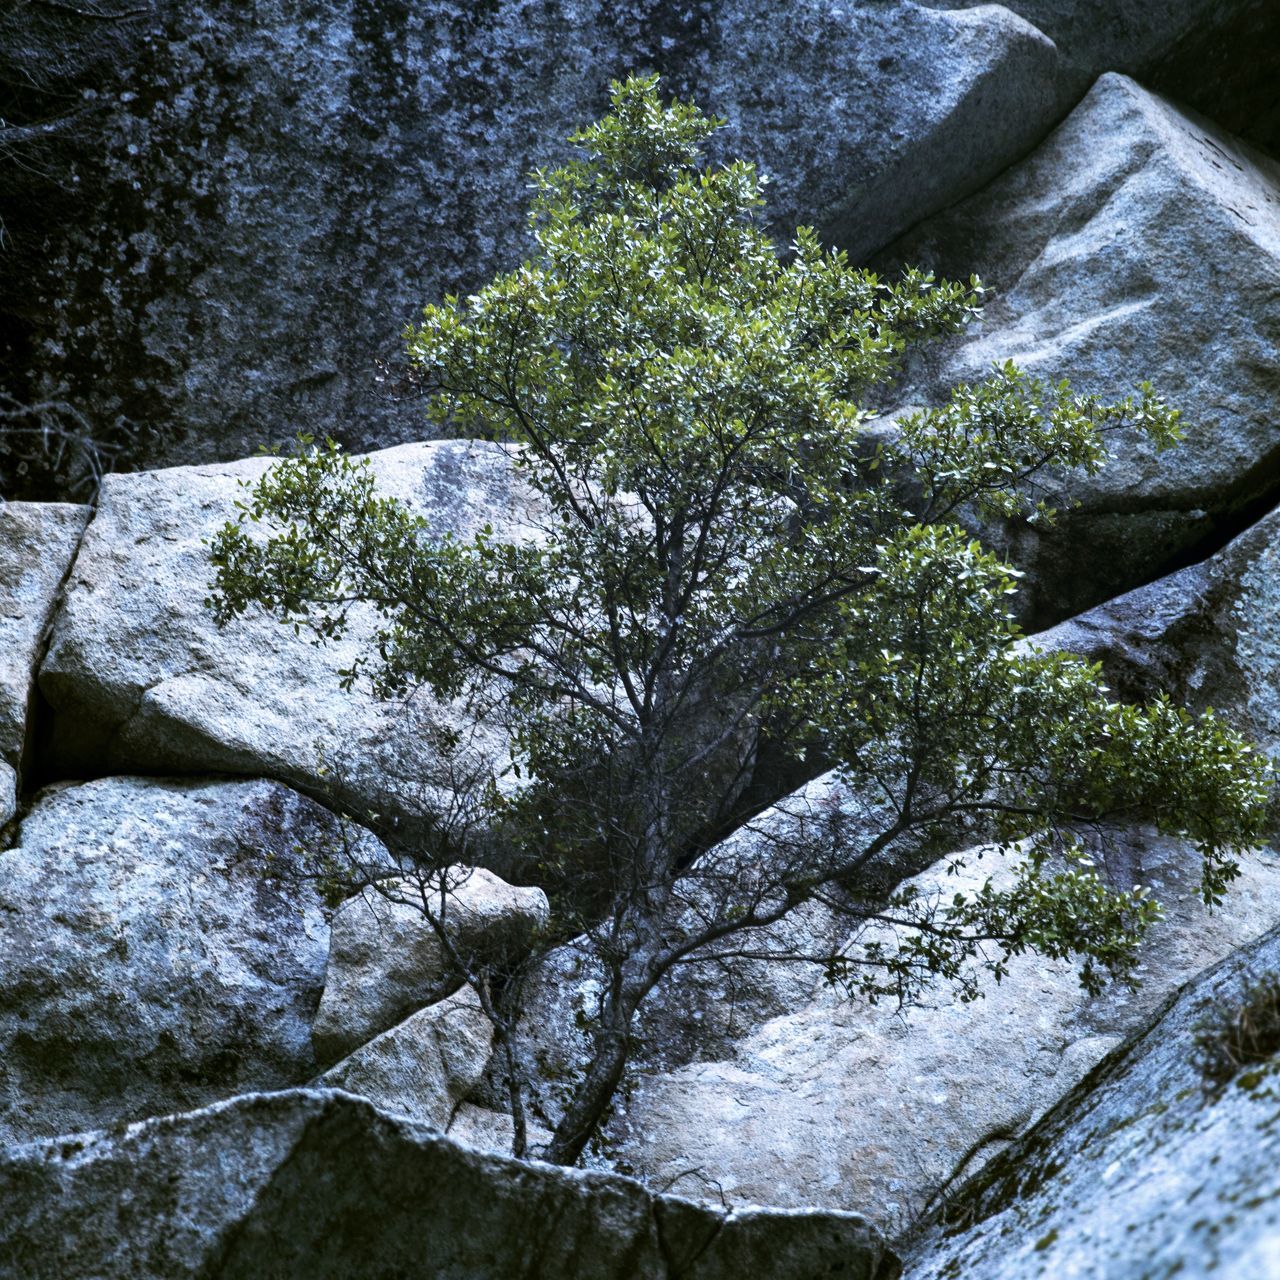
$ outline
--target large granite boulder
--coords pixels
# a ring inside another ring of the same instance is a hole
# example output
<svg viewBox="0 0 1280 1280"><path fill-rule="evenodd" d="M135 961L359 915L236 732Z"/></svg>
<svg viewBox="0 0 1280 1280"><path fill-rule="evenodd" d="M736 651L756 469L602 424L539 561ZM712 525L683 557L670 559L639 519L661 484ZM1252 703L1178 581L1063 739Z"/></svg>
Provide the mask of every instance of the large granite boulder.
<svg viewBox="0 0 1280 1280"><path fill-rule="evenodd" d="M386 884L383 894L370 890L345 901L333 915L327 979L311 1033L318 1061L329 1064L459 986L462 980L426 912L434 912L456 953L470 961L513 957L528 946L532 934L547 923L550 908L544 891L535 887L514 887L483 868L452 869L443 896L436 883Z"/></svg>
<svg viewBox="0 0 1280 1280"><path fill-rule="evenodd" d="M1280 1058L1246 1064L1230 1079L1205 1078L1203 1041L1238 1015L1251 993L1280 973L1280 930L1273 930L1185 988L1140 1035L1115 1054L946 1206L946 1225L935 1226L907 1264L912 1280L980 1276L985 1280L1021 1280L1028 1276L1106 1276L1110 1280L1148 1280L1175 1275L1261 1277L1280 1273Z"/></svg>
<svg viewBox="0 0 1280 1280"><path fill-rule="evenodd" d="M672 1071L639 1072L606 1135L605 1147L635 1173L689 1195L730 1202L855 1208L887 1227L904 1227L963 1162L974 1169L1062 1095L1109 1050L1138 1028L1171 990L1280 920L1280 855L1271 849L1249 857L1223 908L1209 914L1199 898L1198 857L1185 846L1136 829L1114 835L1107 867L1123 884L1146 883L1167 911L1143 953L1137 992L1114 986L1097 999L1086 996L1071 965L1030 955L1015 958L1001 983L982 978L983 999L962 1005L945 986L904 1014L827 990L815 978L806 1005L753 1028L719 1061L693 1061ZM960 875L938 869L914 880L922 892L947 895L1008 874L1008 868L969 856Z"/></svg>
<svg viewBox="0 0 1280 1280"><path fill-rule="evenodd" d="M261 0L250 8L222 0L156 0L97 13L88 6L21 4L0 15L0 82L6 103L0 204L7 249L0 261L0 310L8 337L0 393L34 406L28 428L58 412L138 465L236 458L305 428L368 449L421 432L413 389L399 384L400 331L421 305L517 265L525 248L526 171L568 157L565 135L602 112L610 78L651 67L667 74L670 87L731 118L719 151L758 160L774 177L772 211L786 237L797 220L828 222L860 252L884 243L916 219L979 187L1034 145L1083 87L1043 34L999 5L959 12L874 0L672 4L659 0L471 4Z"/></svg>
<svg viewBox="0 0 1280 1280"><path fill-rule="evenodd" d="M1076 499L1082 504L1041 537L1028 525L1011 531L1012 554L1032 575L1031 617L1051 622L1159 574L1174 560L1274 495L1280 374L1273 358L1280 336L1280 164L1121 76L1107 74L1037 152L972 198L926 222L893 247L890 256L954 274L978 271L993 291L982 322L915 363L906 399L937 401L957 382L981 379L994 361L1009 359L1051 381L1068 377L1078 389L1117 399L1147 378L1184 414L1187 439L1165 454L1130 440L1112 441L1117 456L1096 479L1065 482L1050 494L1060 508Z"/></svg>
<svg viewBox="0 0 1280 1280"><path fill-rule="evenodd" d="M652 1194L630 1179L512 1161L467 1150L412 1123L383 1115L365 1102L332 1090L245 1096L207 1109L119 1129L35 1143L0 1154L0 1257L26 1280L63 1280L77 1276L124 1280L141 1275L289 1280L384 1280L415 1275L440 1280L717 1280L790 1280L821 1275L856 1280L894 1280L898 1263L866 1220L853 1214L756 1210L727 1213Z"/></svg>
<svg viewBox="0 0 1280 1280"><path fill-rule="evenodd" d="M335 837L330 815L279 784L111 778L41 793L22 822L15 847L0 853L0 1141L65 1132L196 1106L248 1089L298 1085L316 1073L309 1031L324 981L329 929L315 890L289 882L302 849Z"/></svg>
<svg viewBox="0 0 1280 1280"><path fill-rule="evenodd" d="M493 1029L474 992L466 988L417 1012L361 1046L318 1078L316 1086L337 1089L368 1099L382 1111L400 1115L443 1132L450 1129L458 1109L480 1081L492 1048ZM509 1138L504 1149L510 1150Z"/></svg>
<svg viewBox="0 0 1280 1280"><path fill-rule="evenodd" d="M256 480L270 463L260 460L108 477L70 580L39 681L53 712L48 766L66 776L133 770L163 773L218 771L281 778L305 790L323 791L410 826L448 779L450 766L432 749L442 730L460 734L459 749L501 760L506 738L489 733L423 694L406 706L379 702L363 686L344 692L340 674L368 644L376 623L370 610L352 612L352 628L343 640L320 648L262 613L250 613L219 630L204 602L212 576L206 541L234 513L242 482ZM371 456L380 491L397 497L427 517L433 529L467 535L486 523L513 539L527 532L533 508L501 446L464 440L400 446Z"/></svg>
<svg viewBox="0 0 1280 1280"><path fill-rule="evenodd" d="M73 561L88 515L88 509L70 504L0 503L0 828L13 816L19 774L32 730L29 712L35 689L36 668L42 656L58 594Z"/></svg>

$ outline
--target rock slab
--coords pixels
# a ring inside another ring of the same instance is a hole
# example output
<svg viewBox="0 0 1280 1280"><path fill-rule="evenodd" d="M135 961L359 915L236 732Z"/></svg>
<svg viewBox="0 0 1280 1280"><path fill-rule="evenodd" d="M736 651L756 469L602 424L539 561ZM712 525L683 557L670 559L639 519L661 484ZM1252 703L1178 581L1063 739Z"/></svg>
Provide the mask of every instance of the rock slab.
<svg viewBox="0 0 1280 1280"><path fill-rule="evenodd" d="M455 867L448 893L444 897L424 887L421 906L410 900L390 900L371 890L344 902L333 916L327 978L312 1033L318 1059L328 1063L456 988L461 980L425 910L434 912L453 947L466 959L494 958L516 952L549 917L548 899L542 889L514 887L484 869L470 869L460 878Z"/></svg>
<svg viewBox="0 0 1280 1280"><path fill-rule="evenodd" d="M526 172L570 157L565 137L605 110L609 80L635 70L662 70L670 88L733 120L721 151L759 161L772 175L780 234L834 212L850 242L873 247L985 181L1033 146L1081 87L1046 36L998 5L961 13L867 0L666 4L663 0L503 0L482 6L455 0L259 0L250 9L222 0L159 0L100 13L87 6L19 4L0 16L0 88L5 92L4 217L9 248L0 263L0 309L15 337L2 388L22 404L67 404L133 467L245 456L305 429L366 449L418 436L421 405L400 380L401 331L425 302L468 291L525 256Z"/></svg>
<svg viewBox="0 0 1280 1280"><path fill-rule="evenodd" d="M26 1280L123 1280L141 1275L257 1280L406 1280L676 1280L785 1280L825 1276L856 1280L895 1280L898 1262L864 1219L852 1214L755 1210L728 1214L652 1194L630 1179L518 1162L470 1151L421 1127L383 1115L361 1100L333 1091L294 1091L271 1095L249 1095L193 1113L11 1149L0 1156L0 1256Z"/></svg>
<svg viewBox="0 0 1280 1280"><path fill-rule="evenodd" d="M230 464L108 476L67 589L39 681L53 711L50 765L65 775L137 770L170 774L222 772L280 778L304 790L337 794L340 800L411 824L433 784L431 743L442 728L459 731L462 747L500 758L506 742L484 734L423 695L409 709L376 701L364 686L343 692L340 673L368 644L376 623L371 611L354 613L352 629L342 641L319 648L263 613L248 614L219 630L204 603L212 578L206 542L236 511L242 484L260 478L270 462L257 459ZM379 491L396 497L427 517L433 530L468 536L488 521L500 536L520 537L532 515L531 501L516 482L509 457L499 445L462 441L400 446L372 456Z"/></svg>
<svg viewBox="0 0 1280 1280"><path fill-rule="evenodd" d="M1098 477L1053 483L1049 497L1061 512L1057 527L1039 535L1028 525L1009 531L1009 549L1034 580L1030 617L1044 626L1158 575L1186 550L1211 538L1261 501L1280 493L1280 437L1275 424L1280 378L1273 356L1280 343L1280 163L1121 75L1104 75L1066 121L1031 155L977 195L915 228L888 255L953 275L978 272L993 292L982 320L960 338L936 348L914 366L906 399L938 402L956 383L981 380L994 362L1009 360L1052 383L1067 377L1077 390L1119 400L1146 378L1185 416L1186 440L1163 454L1134 439L1112 439L1113 459Z"/></svg>
<svg viewBox="0 0 1280 1280"><path fill-rule="evenodd" d="M934 1227L907 1265L912 1280L980 1276L985 1280L1029 1280L1033 1277L1105 1276L1110 1280L1162 1280L1173 1275L1262 1277L1280 1274L1280 1058L1245 1070L1219 1088L1211 1088L1197 1068L1197 1036L1231 1013L1259 981L1280 972L1280 930L1273 930L1183 989L1144 1032L1116 1053L948 1205L948 1225Z"/></svg>
<svg viewBox="0 0 1280 1280"><path fill-rule="evenodd" d="M319 1087L338 1089L368 1099L380 1110L405 1117L442 1132L449 1130L459 1106L480 1080L492 1049L493 1029L474 994L466 988L409 1016L401 1023L369 1041L324 1073L316 1082Z"/></svg>
<svg viewBox="0 0 1280 1280"><path fill-rule="evenodd" d="M0 502L0 764L7 764L16 776L21 767L29 736L29 706L35 687L35 677L60 588L73 560L89 513L87 508L70 504Z"/></svg>
<svg viewBox="0 0 1280 1280"><path fill-rule="evenodd" d="M22 822L15 847L0 853L0 1142L65 1132L187 1108L250 1089L302 1084L317 1072L309 1031L324 979L329 929L315 891L280 879L296 863L296 849L332 836L332 819L317 806L278 784L114 778L42 792Z"/></svg>

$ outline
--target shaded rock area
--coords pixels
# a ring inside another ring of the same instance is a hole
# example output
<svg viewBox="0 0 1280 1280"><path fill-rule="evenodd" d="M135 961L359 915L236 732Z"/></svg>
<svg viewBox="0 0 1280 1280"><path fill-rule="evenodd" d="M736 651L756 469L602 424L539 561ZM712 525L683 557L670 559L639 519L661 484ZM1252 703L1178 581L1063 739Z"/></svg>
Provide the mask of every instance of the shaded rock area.
<svg viewBox="0 0 1280 1280"><path fill-rule="evenodd" d="M610 77L652 67L668 74L669 87L732 119L720 149L758 161L774 178L772 212L786 237L798 220L829 223L860 254L984 182L1035 144L1086 85L1042 33L999 6L953 12L870 0L788 3L557 0L549 4L308 0L303 4L149 1L112 8L30 2L0 15L0 88L5 98L0 209L8 250L0 258L0 394L32 409L21 425L83 427L128 467L243 457L303 429L370 449L421 434L420 410L399 366L402 328L424 302L475 287L497 269L517 266L524 249L525 172L568 157L565 135L601 113ZM37 483L8 467L0 492ZM86 479L83 458L62 480Z"/></svg>
<svg viewBox="0 0 1280 1280"><path fill-rule="evenodd" d="M549 915L547 895L539 888L515 888L485 869L453 869L446 896L423 886L416 901L412 889L403 894L404 900L391 901L371 890L348 900L334 913L326 984L311 1033L318 1060L327 1064L404 1019L407 1015L453 990L462 982L426 912L432 910L456 952L470 961L480 958L490 961L519 954Z"/></svg>
<svg viewBox="0 0 1280 1280"><path fill-rule="evenodd" d="M46 767L57 777L134 770L171 773L216 771L278 777L311 792L324 790L409 825L451 779L430 748L443 730L460 734L460 757L473 750L500 760L506 739L476 727L424 695L409 706L379 703L363 685L344 692L339 671L353 662L376 628L372 611L353 611L347 637L320 648L260 612L248 615L219 630L204 603L212 578L206 542L235 512L242 482L256 480L269 465L265 458L229 464L107 477L58 617L39 683L52 712ZM468 537L487 521L503 537L531 536L532 505L516 483L507 454L497 445L465 441L405 445L371 456L380 491L397 497L427 517L432 530Z"/></svg>
<svg viewBox="0 0 1280 1280"><path fill-rule="evenodd" d="M911 1280L1030 1280L1035 1277L1105 1276L1131 1280L1155 1280L1176 1275L1262 1277L1280 1273L1280 1061L1250 1065L1214 1086L1197 1067L1202 1052L1196 1041L1235 1012L1261 980L1280 971L1280 930L1273 930L1186 987L1139 1038L1111 1057L952 1201L947 1223L931 1230L906 1268Z"/></svg>
<svg viewBox="0 0 1280 1280"><path fill-rule="evenodd" d="M1107 75L1038 151L976 196L914 229L889 255L952 274L976 271L993 290L983 318L960 338L915 362L908 399L938 401L955 383L980 380L995 362L1011 359L1027 372L1111 399L1123 398L1145 377L1184 415L1185 443L1165 454L1134 440L1112 440L1115 457L1097 478L1055 482L1049 496L1061 513L1057 527L1040 535L1027 525L1009 531L1011 555L1031 576L1029 614L1051 622L1164 571L1179 556L1225 529L1260 501L1280 494L1280 438L1274 420L1280 380L1273 354L1280 343L1280 164L1121 76Z"/></svg>
<svg viewBox="0 0 1280 1280"><path fill-rule="evenodd" d="M441 1131L449 1130L459 1105L479 1083L492 1047L492 1028L477 999L468 988L410 1015L402 1022L365 1043L318 1078L316 1085L341 1090L367 1099L383 1111L402 1116ZM504 1149L510 1151L509 1137Z"/></svg>
<svg viewBox="0 0 1280 1280"><path fill-rule="evenodd" d="M1119 697L1132 700L1150 698L1161 692L1197 711L1210 707L1276 758L1280 756L1280 512L1273 511L1211 558L1114 599L1036 636L1033 642L1047 649L1063 649L1102 663L1105 676Z"/></svg>
<svg viewBox="0 0 1280 1280"><path fill-rule="evenodd" d="M62 583L69 570L89 514L86 508L68 504L0 503L0 775L10 778L8 784L0 784L0 826L13 814L12 806L7 813L5 796L18 785L18 775L31 745L30 705L35 691L36 669L41 658Z"/></svg>
<svg viewBox="0 0 1280 1280"><path fill-rule="evenodd" d="M276 783L185 781L115 778L50 790L38 797L23 820L15 847L0 853L0 1136L6 1141L76 1130L204 1104L239 1091L303 1083L317 1071L309 1034L324 978L330 931L314 889L290 883L299 852L333 835L334 819L312 803Z"/></svg>
<svg viewBox="0 0 1280 1280"><path fill-rule="evenodd" d="M899 1274L896 1260L865 1220L853 1214L752 1210L731 1214L652 1194L630 1179L518 1163L476 1153L341 1093L296 1091L269 1096L253 1095L185 1115L13 1149L0 1157L0 1253L29 1280L91 1274L104 1280L139 1276L337 1280L356 1275L373 1280L418 1275L446 1280L740 1280L745 1274L763 1280L824 1276L861 1280L891 1280Z"/></svg>

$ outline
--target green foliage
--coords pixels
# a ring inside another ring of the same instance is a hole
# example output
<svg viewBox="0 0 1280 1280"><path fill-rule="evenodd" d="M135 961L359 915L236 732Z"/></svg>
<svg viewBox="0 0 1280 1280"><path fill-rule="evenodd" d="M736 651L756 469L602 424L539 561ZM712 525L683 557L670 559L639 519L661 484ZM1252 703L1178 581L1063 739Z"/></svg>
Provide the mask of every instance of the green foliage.
<svg viewBox="0 0 1280 1280"><path fill-rule="evenodd" d="M323 641L342 634L358 601L382 618L375 646L360 662L384 697L426 687L441 697L480 701L510 729L525 786L493 813L550 874L596 883L603 952L616 975L598 1052L625 1040L633 1009L662 974L712 942L773 922L812 893L841 884L858 919L907 931L829 960L829 976L854 990L905 997L932 974L963 981L966 963L990 941L998 977L1008 956L1028 948L1082 958L1086 985L1127 971L1156 908L1142 890L1113 888L1087 863L1080 834L1105 817L1143 818L1200 846L1206 901L1216 902L1235 870L1232 856L1258 839L1268 781L1265 765L1211 714L1194 718L1163 701L1141 708L1112 704L1095 665L1027 647L1009 613L1017 576L958 527L959 517L1053 517L1033 492L1049 468L1099 469L1108 433L1127 429L1167 446L1179 438L1178 418L1143 384L1136 398L1110 405L999 367L987 382L881 429L868 426L867 398L893 377L908 346L959 330L977 311L982 289L911 271L891 282L854 266L802 227L785 256L761 229L761 181L748 163L698 169L698 146L717 125L689 105L662 106L652 77L614 85L612 114L576 136L585 158L534 178L534 257L473 295L430 306L406 338L442 427L507 442L516 472L546 511L540 537L511 545L486 529L472 538L431 537L423 520L376 492L370 468L328 444L275 464L213 543L214 607L222 624L256 604ZM761 760L803 754L836 764L875 817L806 841L769 869L698 872L697 854L767 795ZM904 893L858 896L857 881L885 859L955 831L958 824L1026 854L1012 886L925 904ZM688 881L702 873L705 891L690 925Z"/></svg>

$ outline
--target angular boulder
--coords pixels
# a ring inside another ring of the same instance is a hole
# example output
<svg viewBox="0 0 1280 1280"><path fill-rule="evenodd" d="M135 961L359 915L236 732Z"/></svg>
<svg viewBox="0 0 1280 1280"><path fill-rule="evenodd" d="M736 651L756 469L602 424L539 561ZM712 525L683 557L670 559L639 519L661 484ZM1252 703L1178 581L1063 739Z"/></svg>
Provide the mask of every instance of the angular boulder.
<svg viewBox="0 0 1280 1280"><path fill-rule="evenodd" d="M364 686L343 691L340 673L369 643L375 624L371 611L354 611L352 629L340 642L320 647L257 611L218 628L204 602L212 577L206 542L236 511L242 483L257 480L270 463L260 460L107 477L57 620L39 684L53 711L49 765L67 775L138 769L153 772L222 772L275 777L312 792L326 791L409 826L420 815L425 794L447 782L448 766L430 749L442 729L460 734L461 748L501 759L506 743L423 695L408 705L378 702ZM463 441L400 446L371 456L378 487L426 516L433 529L467 536L489 522L501 536L520 536L532 514L531 501L518 485L507 453L498 445Z"/></svg>
<svg viewBox="0 0 1280 1280"><path fill-rule="evenodd" d="M1108 398L1121 398L1146 378L1185 415L1186 441L1165 454L1132 439L1113 439L1114 459L1098 477L1054 482L1049 496L1061 510L1058 526L1039 535L1027 525L1008 532L1013 556L1032 576L1029 616L1044 623L1059 619L1159 574L1174 560L1275 493L1280 444L1275 424L1280 378L1273 356L1280 339L1280 164L1121 75L1104 75L1066 121L1030 156L977 195L914 229L888 255L951 274L979 273L993 291L981 323L916 363L903 398L938 402L954 384L983 378L993 362L1012 359L1029 372Z"/></svg>
<svg viewBox="0 0 1280 1280"><path fill-rule="evenodd" d="M911 1280L942 1280L970 1274L988 1280L1021 1280L1029 1275L1113 1277L1122 1280L1175 1275L1261 1277L1280 1274L1280 1058L1248 1064L1226 1081L1207 1079L1201 1067L1203 1039L1239 1013L1250 993L1280 972L1280 930L1273 930L1183 989L1141 1033L1108 1059L1032 1129L945 1206L945 1213L906 1262Z"/></svg>
<svg viewBox="0 0 1280 1280"><path fill-rule="evenodd" d="M29 706L35 690L36 669L41 659L57 598L74 557L89 514L88 508L69 504L0 502L0 774L11 772L10 786L16 786L30 734ZM0 784L0 815L4 815L6 788ZM8 816L0 816L1 825Z"/></svg>
<svg viewBox="0 0 1280 1280"><path fill-rule="evenodd" d="M789 238L796 222L834 219L852 246L875 247L999 172L1035 144L1081 88L1048 38L998 5L961 13L867 0L672 5L644 0L622 6L591 0L466 5L438 0L408 6L347 0L263 0L250 10L223 1L158 2L105 15L54 5L20 5L0 15L0 84L7 98L3 179L8 252L0 260L0 304L18 350L4 387L20 404L66 402L138 466L242 457L305 429L368 449L420 434L420 403L400 381L401 330L425 302L472 290L496 270L516 267L526 251L527 170L569 158L565 136L603 111L610 78L649 68L664 72L668 87L731 119L720 153L747 155L773 175L777 226Z"/></svg>
<svg viewBox="0 0 1280 1280"><path fill-rule="evenodd" d="M851 1280L894 1280L900 1269L874 1228L856 1214L754 1210L728 1213L653 1194L631 1179L513 1161L471 1151L411 1123L383 1115L363 1101L331 1090L244 1096L210 1108L118 1129L35 1143L0 1154L0 1255L27 1280L56 1280L89 1275L105 1280L149 1275L287 1280L388 1280L416 1275L441 1280L708 1280L789 1280L822 1275Z"/></svg>
<svg viewBox="0 0 1280 1280"><path fill-rule="evenodd" d="M473 991L465 989L417 1012L363 1045L319 1077L316 1086L337 1089L368 1099L378 1110L405 1117L442 1132L449 1130L458 1107L479 1082L492 1049L493 1029Z"/></svg>
<svg viewBox="0 0 1280 1280"><path fill-rule="evenodd" d="M299 849L334 837L334 820L317 806L278 784L112 778L44 792L23 819L15 846L0 853L0 1142L63 1132L187 1108L250 1089L300 1084L315 1074L309 1030L324 980L329 930L315 890L288 882Z"/></svg>
<svg viewBox="0 0 1280 1280"><path fill-rule="evenodd" d="M371 890L344 902L333 916L327 977L311 1035L319 1062L331 1062L459 986L461 978L423 908L436 912L452 945L463 958L494 958L518 952L548 919L549 903L542 889L514 887L485 869L453 869L446 896L417 885L403 893L402 900L391 900ZM417 906L412 899L419 892L426 900Z"/></svg>

